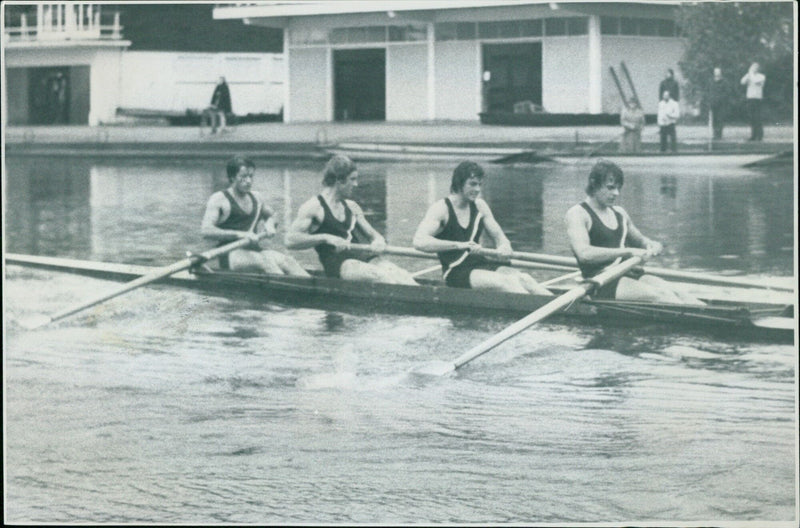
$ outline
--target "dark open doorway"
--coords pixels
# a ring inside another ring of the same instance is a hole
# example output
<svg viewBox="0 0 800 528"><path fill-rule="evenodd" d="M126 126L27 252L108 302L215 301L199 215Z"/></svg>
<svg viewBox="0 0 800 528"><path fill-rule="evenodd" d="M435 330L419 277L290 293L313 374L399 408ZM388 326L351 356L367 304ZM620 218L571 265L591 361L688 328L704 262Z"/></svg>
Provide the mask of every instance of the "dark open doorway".
<svg viewBox="0 0 800 528"><path fill-rule="evenodd" d="M334 120L339 121L346 121L385 120L385 102L386 94L385 67L385 49L360 49L356 50L334 50Z"/></svg>
<svg viewBox="0 0 800 528"><path fill-rule="evenodd" d="M27 76L27 117L22 119L29 124L39 124L43 125L60 124L87 124L90 104L90 66L64 66L62 67L41 67L29 68L22 72Z"/></svg>
<svg viewBox="0 0 800 528"><path fill-rule="evenodd" d="M484 111L493 112L513 112L515 104L527 101L541 107L542 101L542 46L540 42L514 44L484 44L482 48L484 77L483 84L483 105Z"/></svg>

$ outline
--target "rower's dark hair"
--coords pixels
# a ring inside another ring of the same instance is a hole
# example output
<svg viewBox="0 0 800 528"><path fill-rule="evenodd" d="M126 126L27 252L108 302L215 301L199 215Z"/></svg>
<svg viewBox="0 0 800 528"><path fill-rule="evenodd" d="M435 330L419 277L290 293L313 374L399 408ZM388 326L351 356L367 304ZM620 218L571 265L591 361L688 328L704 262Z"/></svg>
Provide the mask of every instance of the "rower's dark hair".
<svg viewBox="0 0 800 528"><path fill-rule="evenodd" d="M337 182L344 182L350 174L356 170L356 164L349 158L342 155L334 155L327 163L323 172L323 185L327 187L333 186Z"/></svg>
<svg viewBox="0 0 800 528"><path fill-rule="evenodd" d="M597 190L605 184L608 180L612 180L620 190L622 188L624 181L623 171L615 163L605 160L599 160L593 167L590 172L586 192L588 196L593 196Z"/></svg>
<svg viewBox="0 0 800 528"><path fill-rule="evenodd" d="M249 158L241 156L235 156L228 161L226 166L227 176L230 182L234 182L233 181L239 172L242 167L245 167L255 169L255 165L253 161Z"/></svg>
<svg viewBox="0 0 800 528"><path fill-rule="evenodd" d="M455 169L452 176L451 183L450 192L456 193L462 190L467 180L473 177L482 180L485 174L484 171L480 165L474 162L468 161L463 161Z"/></svg>

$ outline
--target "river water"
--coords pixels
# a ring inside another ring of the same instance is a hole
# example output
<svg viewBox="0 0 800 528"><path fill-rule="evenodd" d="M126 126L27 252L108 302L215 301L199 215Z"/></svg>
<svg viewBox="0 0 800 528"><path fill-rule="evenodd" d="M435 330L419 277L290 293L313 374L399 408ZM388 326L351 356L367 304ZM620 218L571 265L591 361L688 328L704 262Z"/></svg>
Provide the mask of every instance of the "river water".
<svg viewBox="0 0 800 528"><path fill-rule="evenodd" d="M603 328L547 323L534 327L454 373L441 378L419 377L410 371L432 360L451 360L511 322L491 315L432 317L314 309L272 303L267 299L212 296L158 285L140 289L55 325L24 332L14 321L35 313L52 313L114 285L105 281L12 266L4 269L5 521L11 523L257 523L264 524L557 523L723 524L752 521L797 525L797 351L789 345L650 331L647 327ZM7 157L5 177L6 251L155 265L178 261L187 249L204 248L197 230L207 196L225 185L223 163L156 160L90 160ZM792 169L719 172L687 166L680 170L628 169L621 202L644 233L665 243L667 250L656 264L752 277L793 274L794 266L794 193ZM541 166L532 169L489 166L484 194L516 249L569 255L563 232L563 212L583 197L587 167ZM395 245L407 246L428 203L447 193L452 166L436 164L361 164L358 197L373 224ZM301 202L318 191L321 164L259 161L254 185L274 207L283 231ZM412 271L430 266L430 261L397 260ZM300 262L315 266L313 251L295 252Z"/></svg>

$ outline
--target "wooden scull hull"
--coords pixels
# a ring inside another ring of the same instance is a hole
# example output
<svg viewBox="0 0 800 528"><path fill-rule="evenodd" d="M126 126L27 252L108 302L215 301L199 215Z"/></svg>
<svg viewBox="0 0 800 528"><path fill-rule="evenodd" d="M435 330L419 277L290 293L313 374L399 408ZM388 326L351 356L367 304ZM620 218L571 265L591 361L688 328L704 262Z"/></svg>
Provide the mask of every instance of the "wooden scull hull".
<svg viewBox="0 0 800 528"><path fill-rule="evenodd" d="M420 286L356 283L317 276L306 278L230 272L197 273L181 272L159 282L220 295L238 294L286 304L356 311L380 311L428 315L475 314L521 316L531 312L550 301L553 297L481 291L444 287L440 281L420 281ZM791 342L794 337L794 307L790 305L714 301L704 307L633 302L583 300L574 304L559 316L593 324L664 324L666 332L700 331L757 340L764 339ZM128 281L153 271L152 267L14 254L6 254L6 264L69 272L105 279Z"/></svg>
<svg viewBox="0 0 800 528"><path fill-rule="evenodd" d="M777 156L773 153L709 152L698 151L677 153L655 153L651 152L631 154L609 153L597 153L590 156L581 153L567 154L528 151L517 148L473 146L469 147L447 146L430 146L406 144L358 143L342 143L325 149L328 153L348 156L355 161L424 161L438 160L444 162L456 162L466 160L481 162L493 162L505 164L556 163L571 165L591 164L601 158L612 161L625 167L660 165L701 166L718 169L732 169L760 163Z"/></svg>

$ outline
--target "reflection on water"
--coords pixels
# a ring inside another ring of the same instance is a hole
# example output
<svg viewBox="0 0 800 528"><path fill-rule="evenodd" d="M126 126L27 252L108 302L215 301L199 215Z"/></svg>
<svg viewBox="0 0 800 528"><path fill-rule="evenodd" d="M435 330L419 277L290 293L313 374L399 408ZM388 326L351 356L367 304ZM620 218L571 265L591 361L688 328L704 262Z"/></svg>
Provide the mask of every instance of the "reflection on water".
<svg viewBox="0 0 800 528"><path fill-rule="evenodd" d="M6 230L8 251L129 262L167 263L191 248L206 247L199 235L199 223L207 196L227 185L223 162L160 160L87 160L11 156L6 159ZM788 275L792 273L793 243L793 186L791 166L771 170L769 174L745 171L725 176L687 166L684 174L665 174L663 168L643 169L639 167L627 172L621 202L644 234L662 241L667 249L659 264L716 270L727 269ZM584 197L587 167L548 165L511 168L488 165L484 195L516 249L569 255L563 220L566 210ZM430 203L448 194L451 164L364 163L359 166L360 182L356 197L371 222L394 245L409 246L416 226ZM319 192L321 163L274 161L258 162L255 187L275 209L279 219L279 237L269 243L280 245L283 232L302 202ZM316 265L312 252L300 252L298 256L306 265Z"/></svg>

